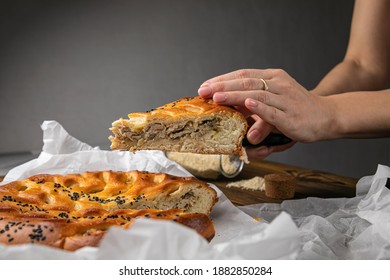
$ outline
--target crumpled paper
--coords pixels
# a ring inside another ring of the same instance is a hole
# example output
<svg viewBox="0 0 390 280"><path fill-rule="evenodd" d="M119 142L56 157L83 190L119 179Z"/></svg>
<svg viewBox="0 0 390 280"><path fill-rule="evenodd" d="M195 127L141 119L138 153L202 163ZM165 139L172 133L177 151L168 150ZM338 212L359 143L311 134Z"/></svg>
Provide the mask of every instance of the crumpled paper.
<svg viewBox="0 0 390 280"><path fill-rule="evenodd" d="M356 188L356 197L350 198L336 198L332 199L312 198L296 200L287 200L280 204L261 204L239 207L246 213L262 217L266 220L271 221L281 213L289 213L299 228L302 246L297 259L390 259L390 167L379 164L375 175L361 178L358 182Z"/></svg>
<svg viewBox="0 0 390 280"><path fill-rule="evenodd" d="M168 221L155 221L148 219L138 219L130 229L124 229L117 227L111 227L98 248L86 247L73 252L32 244L8 246L0 245L0 259L150 259L295 259L300 248L299 233L296 226L290 216L285 213L279 213L270 223L258 222L231 203L216 186L210 185L217 190L219 199L211 214L216 230L216 234L213 240L209 243L193 230L179 224ZM54 121L45 121L42 125L44 146L38 158L16 167L8 172L2 184L42 173L56 174L79 173L87 171L112 170L119 171L139 170L154 172L163 172L178 176L191 176L191 174L175 162L171 161L160 151L141 151L134 153L119 151L105 151L81 142L68 134L60 124Z"/></svg>

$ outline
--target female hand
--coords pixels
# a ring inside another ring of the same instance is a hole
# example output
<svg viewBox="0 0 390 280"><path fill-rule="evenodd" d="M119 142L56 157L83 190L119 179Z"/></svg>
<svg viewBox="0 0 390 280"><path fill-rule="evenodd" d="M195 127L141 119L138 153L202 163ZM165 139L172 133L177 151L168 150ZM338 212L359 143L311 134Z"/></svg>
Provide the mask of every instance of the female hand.
<svg viewBox="0 0 390 280"><path fill-rule="evenodd" d="M247 117L251 115L254 122L248 131L247 138L251 143L256 144L263 140L272 130L277 130L293 140L307 143L325 139L327 139L332 127L333 105L330 100L319 96L313 95L284 71L279 69L242 69L213 78L204 82L198 90L199 95L204 98L212 98L216 103L230 106L234 106ZM275 147L269 148L265 154L286 149L293 145L289 144L277 148Z"/></svg>
<svg viewBox="0 0 390 280"><path fill-rule="evenodd" d="M275 143L274 141L281 141L275 136L271 136L267 131L272 131L273 134L277 134L281 132L279 132L271 125L263 121L259 116L255 114L251 114L247 119L249 126L249 134L256 139L256 140L251 139L249 145L246 142L245 147L247 155L250 160L255 159L263 159L265 158L274 152L280 152L285 150L291 147L295 144L295 141L291 141L287 144ZM259 143L264 140L260 138L255 138L261 135L265 135L268 139L268 135L272 137L269 140L265 139L268 143L274 143L269 146ZM250 138L247 134L246 137L248 141ZM264 131L261 134L257 131ZM263 130L260 128L263 127Z"/></svg>

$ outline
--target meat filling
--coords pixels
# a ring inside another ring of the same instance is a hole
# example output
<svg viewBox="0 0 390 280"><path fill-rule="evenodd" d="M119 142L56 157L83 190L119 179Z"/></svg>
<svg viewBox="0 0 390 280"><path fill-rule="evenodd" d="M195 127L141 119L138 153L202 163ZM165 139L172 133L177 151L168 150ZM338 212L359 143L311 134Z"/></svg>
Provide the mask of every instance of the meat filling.
<svg viewBox="0 0 390 280"><path fill-rule="evenodd" d="M143 131L139 133L132 131L128 128L124 126L119 128L116 135L122 139L127 139L131 141L137 141L141 138L148 139L153 139L157 137L162 139L165 138L175 139L180 138L184 136L188 136L193 137L201 136L210 131L218 129L216 119L207 119L197 122L193 122L191 121L179 123L174 123L168 126L162 123L153 123L153 125L147 126Z"/></svg>

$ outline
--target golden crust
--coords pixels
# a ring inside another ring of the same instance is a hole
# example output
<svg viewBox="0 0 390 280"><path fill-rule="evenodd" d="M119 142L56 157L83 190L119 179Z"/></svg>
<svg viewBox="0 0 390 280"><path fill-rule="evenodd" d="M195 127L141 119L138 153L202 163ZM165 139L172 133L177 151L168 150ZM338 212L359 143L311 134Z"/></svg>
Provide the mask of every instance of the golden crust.
<svg viewBox="0 0 390 280"><path fill-rule="evenodd" d="M244 156L245 151L242 146L242 140L248 127L247 121L243 115L231 107L219 105L215 104L212 99L204 99L198 96L196 97L186 97L147 112L142 112L132 113L128 115L129 119L120 119L114 122L111 130L115 135L108 138L112 141L111 149L127 150L158 149L168 151L201 153L208 154L236 154ZM195 145L190 145L192 141Z"/></svg>
<svg viewBox="0 0 390 280"><path fill-rule="evenodd" d="M220 105L215 104L212 99L204 99L198 96L194 97L186 97L159 107L148 112L140 113L132 113L127 116L130 118L133 116L146 116L147 119L152 118L165 118L169 119L186 118L192 116L207 116L213 114L222 113L227 114L234 115L246 122L246 121L243 115L231 107Z"/></svg>
<svg viewBox="0 0 390 280"><path fill-rule="evenodd" d="M83 174L55 175L38 175L22 180L9 183L0 187L0 243L9 244L36 243L70 250L74 250L86 246L97 246L107 230L111 226L131 227L135 219L142 217L156 219L171 220L182 224L194 229L209 241L214 235L214 228L209 216L212 207L217 199L216 192L205 183L191 177L183 178L161 173L152 173L136 171L122 172L103 171L99 172L87 172ZM208 196L208 204L178 209L185 204L180 204L178 200L182 200L189 204L195 204L201 197L192 198L197 191L201 191L198 195ZM169 204L169 199L179 193L174 201L179 204ZM151 206L160 207L156 209L142 209ZM199 209L204 212L200 213L191 212ZM166 203L154 203L159 200ZM173 205L178 207L169 209Z"/></svg>

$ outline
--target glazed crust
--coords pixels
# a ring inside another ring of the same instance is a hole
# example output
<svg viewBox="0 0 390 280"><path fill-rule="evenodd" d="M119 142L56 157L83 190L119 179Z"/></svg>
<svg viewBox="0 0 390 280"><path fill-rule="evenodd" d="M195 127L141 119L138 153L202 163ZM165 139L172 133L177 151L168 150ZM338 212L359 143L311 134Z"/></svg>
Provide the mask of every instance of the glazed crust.
<svg viewBox="0 0 390 280"><path fill-rule="evenodd" d="M149 119L166 119L167 121L180 120L185 120L190 117L207 116L214 114L220 114L218 113L227 114L242 119L243 122L247 122L246 121L243 115L231 107L215 104L212 99L204 99L198 96L194 97L185 97L173 102L164 105L146 112L131 113L127 116L130 118L134 116L144 116Z"/></svg>
<svg viewBox="0 0 390 280"><path fill-rule="evenodd" d="M111 130L114 135L109 137L112 143L110 148L130 151L155 149L159 150L181 152L189 152L205 154L235 154L245 157L245 151L242 146L242 142L248 127L247 121L242 114L231 107L219 105L215 104L212 99L204 99L198 96L183 98L147 112L135 113L128 114L129 119L120 119L114 122Z"/></svg>
<svg viewBox="0 0 390 280"><path fill-rule="evenodd" d="M110 226L119 226L125 228L130 228L136 218L146 218L175 221L195 230L209 241L214 235L214 228L209 216L211 210L217 199L216 192L205 183L192 177L184 178L161 173L152 173L136 171L122 172L103 171L99 172L87 172L83 174L55 175L38 175L22 180L9 183L0 187L0 243L9 245L27 243L41 244L68 250L74 250L86 246L97 246Z"/></svg>

